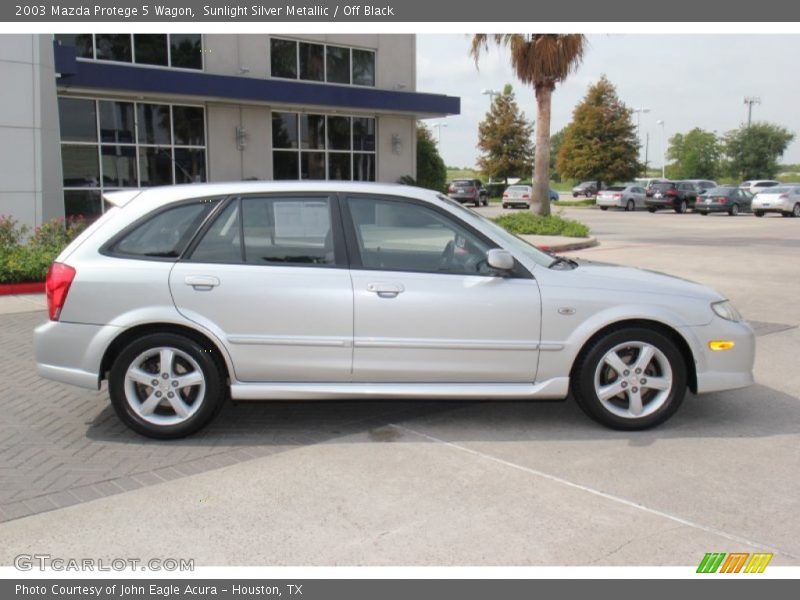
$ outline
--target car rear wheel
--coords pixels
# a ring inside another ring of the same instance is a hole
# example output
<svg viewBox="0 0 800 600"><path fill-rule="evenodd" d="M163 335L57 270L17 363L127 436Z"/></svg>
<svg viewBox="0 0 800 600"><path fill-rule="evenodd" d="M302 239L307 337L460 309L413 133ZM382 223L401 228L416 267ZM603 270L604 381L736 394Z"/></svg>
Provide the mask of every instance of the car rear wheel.
<svg viewBox="0 0 800 600"><path fill-rule="evenodd" d="M684 359L674 342L657 331L643 328L627 328L609 333L596 341L581 354L574 367L571 380L571 388L576 401L588 416L608 427L624 430L640 430L660 424L674 414L685 397L687 382L687 371Z"/></svg>
<svg viewBox="0 0 800 600"><path fill-rule="evenodd" d="M756 217L763 217L765 213L762 211L760 211L757 210L753 212Z"/></svg>
<svg viewBox="0 0 800 600"><path fill-rule="evenodd" d="M629 199L626 205L626 211L631 212L635 211L635 203L633 199Z"/></svg>
<svg viewBox="0 0 800 600"><path fill-rule="evenodd" d="M600 210L605 211L609 208L606 206L599 206Z"/></svg>
<svg viewBox="0 0 800 600"><path fill-rule="evenodd" d="M652 207L648 207L648 212L653 213L657 212L656 211L656 208Z"/></svg>
<svg viewBox="0 0 800 600"><path fill-rule="evenodd" d="M739 209L738 204L733 204L728 211L730 216L737 216L739 212Z"/></svg>
<svg viewBox="0 0 800 600"><path fill-rule="evenodd" d="M793 206L792 216L796 218L800 218L800 203L798 203Z"/></svg>
<svg viewBox="0 0 800 600"><path fill-rule="evenodd" d="M109 392L113 407L121 420L132 429L144 436L161 439L172 439L187 436L202 428L216 415L227 395L223 371L214 354L197 342L182 335L167 333L146 335L135 340L121 351L114 362L109 377Z"/></svg>
<svg viewBox="0 0 800 600"><path fill-rule="evenodd" d="M502 207L503 209L507 209L508 208L508 204L504 203L503 202Z"/></svg>
<svg viewBox="0 0 800 600"><path fill-rule="evenodd" d="M679 214L686 214L688 209L688 207L687 202L684 200L680 202L680 204L675 208L675 212Z"/></svg>

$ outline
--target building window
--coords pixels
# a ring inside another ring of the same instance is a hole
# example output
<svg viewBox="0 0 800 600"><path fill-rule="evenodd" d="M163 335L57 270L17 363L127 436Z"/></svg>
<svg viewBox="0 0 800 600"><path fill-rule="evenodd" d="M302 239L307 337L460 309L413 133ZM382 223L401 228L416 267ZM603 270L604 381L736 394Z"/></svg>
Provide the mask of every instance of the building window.
<svg viewBox="0 0 800 600"><path fill-rule="evenodd" d="M313 114L301 114L290 112L272 112L273 177L276 181L302 179L376 181L376 119L372 117Z"/></svg>
<svg viewBox="0 0 800 600"><path fill-rule="evenodd" d="M104 212L100 193L109 190L206 181L206 155L205 116L204 107L161 103L130 102L101 99L58 97L61 134L61 146L65 200L65 211L68 216L82 215L91 218Z"/></svg>
<svg viewBox="0 0 800 600"><path fill-rule="evenodd" d="M275 38L270 39L270 60L272 77L298 80L375 87L375 51L332 45Z"/></svg>
<svg viewBox="0 0 800 600"><path fill-rule="evenodd" d="M75 46L77 58L131 63L154 66L199 70L203 70L202 38L200 34L56 34L55 39L63 45Z"/></svg>

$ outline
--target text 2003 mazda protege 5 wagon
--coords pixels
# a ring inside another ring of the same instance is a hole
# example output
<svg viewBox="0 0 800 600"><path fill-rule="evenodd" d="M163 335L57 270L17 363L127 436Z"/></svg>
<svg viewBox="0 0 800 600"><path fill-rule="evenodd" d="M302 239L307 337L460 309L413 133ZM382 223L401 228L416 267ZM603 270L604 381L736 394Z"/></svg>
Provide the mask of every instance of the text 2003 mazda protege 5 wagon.
<svg viewBox="0 0 800 600"><path fill-rule="evenodd" d="M581 407L598 422L619 429L642 429L662 422L676 411L688 388L699 393L743 387L753 383L754 333L725 298L705 286L643 270L574 261L545 254L466 208L435 192L397 185L319 182L251 182L179 186L107 193L112 208L63 251L51 268L46 281L50 321L35 329L35 354L41 376L95 390L106 378L112 403L120 418L141 434L161 438L184 437L209 422L225 400L379 398L564 399L571 390Z"/></svg>

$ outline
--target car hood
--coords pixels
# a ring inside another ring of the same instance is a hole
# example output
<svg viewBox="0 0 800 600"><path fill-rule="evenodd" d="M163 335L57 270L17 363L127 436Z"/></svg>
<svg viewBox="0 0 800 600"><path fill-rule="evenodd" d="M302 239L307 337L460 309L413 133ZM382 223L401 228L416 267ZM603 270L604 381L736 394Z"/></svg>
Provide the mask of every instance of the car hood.
<svg viewBox="0 0 800 600"><path fill-rule="evenodd" d="M587 289L625 291L687 297L714 302L725 298L712 288L685 279L650 270L582 260L577 260L579 267L572 271L574 277L571 285Z"/></svg>

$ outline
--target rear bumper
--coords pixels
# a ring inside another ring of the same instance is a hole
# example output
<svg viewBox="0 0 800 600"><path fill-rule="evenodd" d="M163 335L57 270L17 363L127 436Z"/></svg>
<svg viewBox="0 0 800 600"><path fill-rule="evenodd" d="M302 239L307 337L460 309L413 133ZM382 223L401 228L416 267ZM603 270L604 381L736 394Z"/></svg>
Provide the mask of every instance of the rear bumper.
<svg viewBox="0 0 800 600"><path fill-rule="evenodd" d="M56 381L89 389L99 389L101 377L100 369L103 356L110 343L122 329L118 327L49 321L34 329L34 351L37 373L42 377Z"/></svg>
<svg viewBox="0 0 800 600"><path fill-rule="evenodd" d="M598 197L596 200L596 206L622 208L626 206L626 202L621 199L604 199Z"/></svg>
<svg viewBox="0 0 800 600"><path fill-rule="evenodd" d="M645 204L648 208L667 209L674 209L675 205L674 201L669 199L664 199L646 198Z"/></svg>
<svg viewBox="0 0 800 600"><path fill-rule="evenodd" d="M696 204L694 208L696 212L704 213L719 212L727 212L731 208L727 205L717 204L714 205Z"/></svg>

